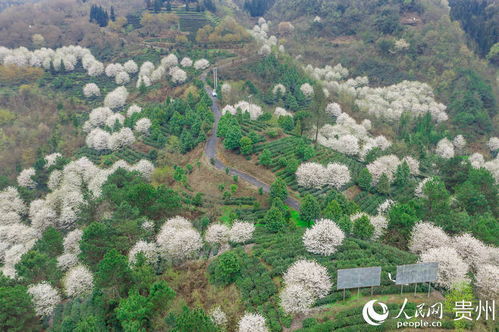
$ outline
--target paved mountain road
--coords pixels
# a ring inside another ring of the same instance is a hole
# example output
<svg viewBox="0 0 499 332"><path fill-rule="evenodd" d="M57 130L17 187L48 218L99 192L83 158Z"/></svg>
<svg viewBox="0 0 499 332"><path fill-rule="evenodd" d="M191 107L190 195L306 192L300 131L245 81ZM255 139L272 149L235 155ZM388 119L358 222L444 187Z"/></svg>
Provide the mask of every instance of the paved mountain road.
<svg viewBox="0 0 499 332"><path fill-rule="evenodd" d="M229 175L236 175L241 179L259 188L262 188L264 192L268 193L270 190L270 186L256 178L248 174L227 166L217 157L217 147L220 141L219 137L217 137L218 124L222 114L219 103L217 98L212 96L212 89L207 85L205 85L206 91L212 100L212 109L214 116L214 126L207 140L204 150L205 155L209 158L210 161L214 161L213 164L216 169L224 170L229 167ZM289 197L284 202L293 209L299 210L299 202L293 198ZM208 71L206 71L201 75L201 79L205 82ZM230 64L226 64L225 66L230 66ZM220 69L222 66L218 66Z"/></svg>

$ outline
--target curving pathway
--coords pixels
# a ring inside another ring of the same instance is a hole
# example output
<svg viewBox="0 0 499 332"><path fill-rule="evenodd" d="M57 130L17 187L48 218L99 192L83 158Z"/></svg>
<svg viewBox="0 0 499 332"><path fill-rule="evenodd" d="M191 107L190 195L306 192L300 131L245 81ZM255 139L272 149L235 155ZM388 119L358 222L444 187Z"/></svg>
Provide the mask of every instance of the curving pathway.
<svg viewBox="0 0 499 332"><path fill-rule="evenodd" d="M229 168L229 175L235 175L249 183L259 188L261 187L265 193L270 192L270 185L267 184L248 174L227 166L217 157L217 147L220 141L219 137L217 137L218 124L222 115L218 99L212 96L212 89L207 85L205 85L206 91L212 100L212 109L214 116L214 126L207 140L204 150L205 155L209 158L210 161L214 161L213 165L214 165L216 169L223 170ZM300 205L298 201L292 197L288 197L285 201L286 204L292 208L298 210ZM205 81L207 76L208 71L205 71L201 76L201 80ZM225 66L229 66L231 64L226 64ZM219 66L217 68L222 68L223 66Z"/></svg>

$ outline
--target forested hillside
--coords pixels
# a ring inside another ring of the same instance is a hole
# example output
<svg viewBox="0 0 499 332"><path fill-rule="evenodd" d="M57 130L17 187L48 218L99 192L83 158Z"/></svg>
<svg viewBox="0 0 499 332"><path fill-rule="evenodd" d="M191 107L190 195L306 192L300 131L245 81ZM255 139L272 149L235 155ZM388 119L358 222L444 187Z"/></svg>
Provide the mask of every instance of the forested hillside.
<svg viewBox="0 0 499 332"><path fill-rule="evenodd" d="M117 1L43 0L37 3L13 6L0 13L0 331L103 331L246 332L395 331L423 321L430 331L496 331L499 327L488 305L499 298L499 163L497 59L494 54L497 25L494 3L450 1L424 0L261 0ZM379 268L379 283L372 287L341 289L339 270L368 267ZM399 286L399 265L437 263L435 279ZM376 299L387 315L373 324L366 317L366 305ZM471 319L459 318L458 301L469 301Z"/></svg>

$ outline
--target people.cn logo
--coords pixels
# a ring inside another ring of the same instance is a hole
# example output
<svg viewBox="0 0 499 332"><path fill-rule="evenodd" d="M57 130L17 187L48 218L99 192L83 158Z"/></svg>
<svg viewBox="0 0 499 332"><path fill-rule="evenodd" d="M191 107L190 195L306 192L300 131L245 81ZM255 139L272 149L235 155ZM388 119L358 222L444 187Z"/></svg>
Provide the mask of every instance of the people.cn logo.
<svg viewBox="0 0 499 332"><path fill-rule="evenodd" d="M379 302L376 300L371 300L364 305L362 313L364 320L370 325L374 326L378 326L380 325L388 318L389 312L387 307L386 304ZM382 314L375 312L377 311L373 308L377 301L382 310Z"/></svg>

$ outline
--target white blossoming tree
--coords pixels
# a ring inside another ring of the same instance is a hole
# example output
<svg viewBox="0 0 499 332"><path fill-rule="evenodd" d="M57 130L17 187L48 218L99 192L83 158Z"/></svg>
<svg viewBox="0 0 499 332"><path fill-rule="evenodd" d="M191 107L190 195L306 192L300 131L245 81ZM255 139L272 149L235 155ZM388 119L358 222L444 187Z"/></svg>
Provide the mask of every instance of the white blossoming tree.
<svg viewBox="0 0 499 332"><path fill-rule="evenodd" d="M135 137L131 129L126 127L124 128L123 128L118 132L113 133L110 137L109 140L109 148L113 150L114 151L127 147L131 145L135 142Z"/></svg>
<svg viewBox="0 0 499 332"><path fill-rule="evenodd" d="M254 224L249 222L244 222L236 220L233 224L230 230L229 235L229 241L235 243L244 243L249 241L252 239L255 228Z"/></svg>
<svg viewBox="0 0 499 332"><path fill-rule="evenodd" d="M486 245L482 242L471 235L467 233L457 236L452 238L451 245L458 253L467 264L474 268L478 265L484 263L488 258L488 249Z"/></svg>
<svg viewBox="0 0 499 332"><path fill-rule="evenodd" d="M185 57L181 60L180 65L183 67L191 67L193 65L193 61L189 58L187 57Z"/></svg>
<svg viewBox="0 0 499 332"><path fill-rule="evenodd" d="M477 272L475 276L476 280L475 285L477 289L479 297L484 300L493 300L499 298L499 268L497 265L483 264L478 266Z"/></svg>
<svg viewBox="0 0 499 332"><path fill-rule="evenodd" d="M125 85L129 83L130 81L130 75L125 71L121 71L116 75L115 80L116 84L121 85Z"/></svg>
<svg viewBox="0 0 499 332"><path fill-rule="evenodd" d="M333 254L337 251L337 247L341 245L345 237L344 233L332 220L326 219L321 219L315 222L314 226L306 231L303 236L303 243L308 252L326 256Z"/></svg>
<svg viewBox="0 0 499 332"><path fill-rule="evenodd" d="M44 282L38 284L29 286L28 291L32 298L35 309L36 314L40 316L50 316L57 305L57 304L61 302L61 298L57 290L49 284Z"/></svg>
<svg viewBox="0 0 499 332"><path fill-rule="evenodd" d="M454 146L451 141L450 141L446 138L444 138L437 143L436 152L440 157L447 159L454 157L455 152L454 150Z"/></svg>
<svg viewBox="0 0 499 332"><path fill-rule="evenodd" d="M332 285L327 269L321 265L314 261L308 260L299 260L289 267L283 277L285 286L289 286L297 284L301 286L312 294L317 299L325 297L330 292Z"/></svg>
<svg viewBox="0 0 499 332"><path fill-rule="evenodd" d="M170 71L171 79L174 84L180 84L184 83L187 79L187 73L183 70L177 67L173 67Z"/></svg>
<svg viewBox="0 0 499 332"><path fill-rule="evenodd" d="M259 314L250 313L246 313L241 319L239 322L238 327L238 332L268 332L269 330L266 325L266 322L264 317Z"/></svg>
<svg viewBox="0 0 499 332"><path fill-rule="evenodd" d="M222 310L220 306L219 306L212 310L212 311L210 315L211 320L218 326L223 328L227 325L228 321L227 317L223 310Z"/></svg>
<svg viewBox="0 0 499 332"><path fill-rule="evenodd" d="M139 69L137 64L136 62L132 60L128 60L128 61L124 63L123 67L126 73L127 72L129 74L133 74L137 73Z"/></svg>
<svg viewBox="0 0 499 332"><path fill-rule="evenodd" d="M124 106L128 97L128 92L126 88L122 86L121 86L107 94L104 100L104 105L105 107L109 107L111 109L119 108Z"/></svg>
<svg viewBox="0 0 499 332"><path fill-rule="evenodd" d="M84 96L88 98L96 96L100 96L100 88L94 83L89 83L84 86L83 91Z"/></svg>
<svg viewBox="0 0 499 332"><path fill-rule="evenodd" d="M307 313L315 302L315 298L309 291L298 284L294 284L287 286L281 291L280 296L280 302L281 306L286 313L290 314L294 314Z"/></svg>
<svg viewBox="0 0 499 332"><path fill-rule="evenodd" d="M229 240L229 235L230 229L226 226L222 224L214 223L216 224L211 224L207 229L205 235L205 241L209 243L224 244L226 244Z"/></svg>
<svg viewBox="0 0 499 332"><path fill-rule="evenodd" d="M33 176L35 176L36 172L34 168L27 168L29 169L25 169L18 175L17 180L19 186L28 188L32 189L36 187L37 183L33 180Z"/></svg>
<svg viewBox="0 0 499 332"><path fill-rule="evenodd" d="M151 121L147 118L140 118L136 123L134 127L134 130L139 133L143 135L149 135L149 130L151 126Z"/></svg>
<svg viewBox="0 0 499 332"><path fill-rule="evenodd" d="M137 256L139 253L144 255L145 259L151 264L156 264L158 257L158 250L156 244L144 241L139 241L133 246L128 255L130 263L135 263L137 259Z"/></svg>
<svg viewBox="0 0 499 332"><path fill-rule="evenodd" d="M442 287L446 288L450 288L452 285L466 280L466 275L468 271L468 266L461 258L454 248L442 246L443 247L431 248L424 252L420 256L420 262L438 262L438 278L436 283Z"/></svg>
<svg viewBox="0 0 499 332"><path fill-rule="evenodd" d="M194 68L197 70L203 70L209 67L210 64L208 60L204 59L201 59L194 62Z"/></svg>
<svg viewBox="0 0 499 332"><path fill-rule="evenodd" d="M493 152L499 150L499 137L491 137L488 142L487 145L490 150L491 151Z"/></svg>
<svg viewBox="0 0 499 332"><path fill-rule="evenodd" d="M74 267L67 272L63 280L64 290L66 295L70 297L76 297L88 294L92 291L93 285L93 276L89 269L83 265L79 265Z"/></svg>
<svg viewBox="0 0 499 332"><path fill-rule="evenodd" d="M409 250L414 253L420 253L425 251L429 249L441 247L450 245L450 239L448 235L439 227L432 224L428 222L418 222L412 229L411 237L409 243Z"/></svg>
<svg viewBox="0 0 499 332"><path fill-rule="evenodd" d="M193 228L191 223L184 218L177 217L169 220L163 225L156 239L160 255L175 262L180 262L192 257L196 254L203 244L200 234Z"/></svg>
<svg viewBox="0 0 499 332"><path fill-rule="evenodd" d="M307 97L311 97L314 93L314 90L312 86L308 83L305 83L301 85L300 89L303 94Z"/></svg>

